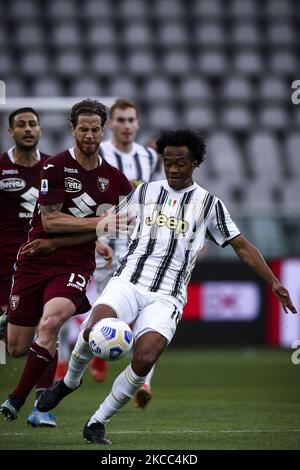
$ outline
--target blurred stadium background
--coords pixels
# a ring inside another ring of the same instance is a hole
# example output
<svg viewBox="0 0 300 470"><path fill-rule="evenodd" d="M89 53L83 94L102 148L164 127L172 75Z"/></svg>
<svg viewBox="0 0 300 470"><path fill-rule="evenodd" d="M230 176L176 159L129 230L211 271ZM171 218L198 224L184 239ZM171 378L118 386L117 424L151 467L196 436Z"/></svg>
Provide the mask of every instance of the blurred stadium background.
<svg viewBox="0 0 300 470"><path fill-rule="evenodd" d="M298 32L300 15L300 6L297 0L116 0L56 0L43 2L32 0L0 0L0 79L6 83L7 105L0 105L0 147L2 152L11 145L7 131L7 110L27 104L40 109L43 132L40 149L53 154L72 143L66 118L71 105L78 97L95 96L110 101L108 97L126 97L135 100L140 107L141 130L137 140L146 144L158 135L159 129L189 126L201 129L208 142L207 160L196 173L196 181L223 199L243 233L259 248L288 287L296 305L300 308L300 196L300 132L300 106L292 103L292 82L300 77ZM185 319L176 340L180 344L200 344L204 342L280 344L289 348L294 340L300 338L300 324L299 319L280 315L280 309L264 285L236 260L232 248L220 249L210 245L200 256L190 289L190 300L185 313ZM201 329L194 329L195 321L201 320Z"/></svg>
<svg viewBox="0 0 300 470"><path fill-rule="evenodd" d="M43 133L40 149L52 154L72 144L66 116L71 106L81 97L99 97L109 105L114 96L134 99L140 107L141 129L138 140L145 144L157 136L161 128L189 127L201 129L208 142L207 160L196 174L197 181L223 199L244 234L257 245L290 292L296 306L300 311L300 131L300 107L291 102L292 82L300 78L299 61L299 36L300 4L297 0L53 0L0 0L0 79L6 83L7 101L0 105L0 151L5 151L11 144L7 131L8 110L27 104L40 110ZM160 362L153 380L154 398L142 419L130 405L108 427L117 449L299 449L299 371L291 361L291 350L254 349L247 346L279 345L289 349L300 336L299 316L285 315L265 285L236 259L231 248L220 249L211 245L200 255L189 289L189 302L173 343L177 348L170 348ZM26 414L33 404L29 403L15 424L1 423L0 449L87 449L80 436L84 421L108 392L117 369L125 366L121 363L110 366L108 378L100 388L87 374L85 386L65 404L56 410L59 422L57 431L24 428ZM3 397L15 383L22 369L23 360L8 359L7 364L1 366L0 384ZM212 345L239 346L233 349L204 349ZM202 346L202 350L188 350L187 346Z"/></svg>

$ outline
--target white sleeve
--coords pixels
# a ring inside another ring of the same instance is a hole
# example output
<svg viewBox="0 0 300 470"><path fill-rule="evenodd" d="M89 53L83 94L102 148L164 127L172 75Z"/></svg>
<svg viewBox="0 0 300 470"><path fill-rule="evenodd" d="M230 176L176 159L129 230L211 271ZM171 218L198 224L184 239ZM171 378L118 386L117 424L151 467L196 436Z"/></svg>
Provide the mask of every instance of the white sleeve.
<svg viewBox="0 0 300 470"><path fill-rule="evenodd" d="M225 247L231 239L235 238L240 232L238 228L231 218L230 215L223 202L217 198L215 204L208 218L206 226L206 238L214 242L220 246Z"/></svg>

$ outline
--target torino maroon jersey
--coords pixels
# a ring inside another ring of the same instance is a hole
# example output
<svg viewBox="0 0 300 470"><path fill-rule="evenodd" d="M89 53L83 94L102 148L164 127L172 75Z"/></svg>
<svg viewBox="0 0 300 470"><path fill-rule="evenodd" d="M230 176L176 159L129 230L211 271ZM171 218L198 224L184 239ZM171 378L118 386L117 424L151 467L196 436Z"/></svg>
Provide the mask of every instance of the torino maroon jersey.
<svg viewBox="0 0 300 470"><path fill-rule="evenodd" d="M76 217L95 217L98 207L103 204L118 205L120 197L128 194L132 189L128 180L119 170L109 164L99 156L99 165L96 169L87 171L75 159L74 149L72 148L50 158L44 166L41 175L41 184L38 202L44 206L62 203L62 212ZM95 242L92 241L81 245L60 248L49 254L38 255L30 258L30 262L39 262L43 260L47 263L62 263L69 266L81 267L91 272L95 269ZM37 238L47 238L59 236L64 234L49 234L44 231L42 224L40 212L36 206L32 222L32 228L29 234L29 240L31 241Z"/></svg>
<svg viewBox="0 0 300 470"><path fill-rule="evenodd" d="M38 196L40 176L42 165L49 156L38 152L39 162L31 167L24 167L14 162L13 153L13 148L0 156L0 244L3 251L7 246L11 250L13 245L19 248L21 244L25 242L27 238L27 233Z"/></svg>

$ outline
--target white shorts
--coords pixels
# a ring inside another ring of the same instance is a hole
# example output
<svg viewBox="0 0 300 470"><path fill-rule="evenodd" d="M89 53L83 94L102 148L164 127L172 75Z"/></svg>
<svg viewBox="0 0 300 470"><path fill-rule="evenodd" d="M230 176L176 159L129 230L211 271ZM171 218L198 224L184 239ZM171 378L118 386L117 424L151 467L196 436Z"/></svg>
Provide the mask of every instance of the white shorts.
<svg viewBox="0 0 300 470"><path fill-rule="evenodd" d="M94 278L96 283L96 287L98 296L102 294L105 288L112 277L118 266L118 259L113 259L113 260L112 264L109 269L103 268L105 267L97 268L96 269L94 273Z"/></svg>
<svg viewBox="0 0 300 470"><path fill-rule="evenodd" d="M135 339L148 331L154 331L158 332L166 338L169 344L173 337L182 314L182 309L177 306L171 297L152 292L143 291L132 284L117 277L113 277L109 282L103 292L93 305L93 307L100 304L104 304L110 306L116 313L119 319L128 324L134 323L133 332Z"/></svg>

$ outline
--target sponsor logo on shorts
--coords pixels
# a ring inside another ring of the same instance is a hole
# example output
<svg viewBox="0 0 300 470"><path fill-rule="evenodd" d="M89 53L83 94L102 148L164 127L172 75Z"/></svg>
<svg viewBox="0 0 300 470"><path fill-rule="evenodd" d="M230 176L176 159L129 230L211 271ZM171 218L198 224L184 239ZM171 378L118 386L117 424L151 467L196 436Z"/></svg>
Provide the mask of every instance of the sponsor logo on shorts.
<svg viewBox="0 0 300 470"><path fill-rule="evenodd" d="M78 180L74 178L68 177L66 178L65 179L65 188L66 192L72 193L77 192L82 190L82 183Z"/></svg>
<svg viewBox="0 0 300 470"><path fill-rule="evenodd" d="M105 192L109 186L109 180L105 178L98 177L98 186L101 192Z"/></svg>
<svg viewBox="0 0 300 470"><path fill-rule="evenodd" d="M20 296L18 295L12 295L10 299L10 301L11 309L14 310L18 307L20 299Z"/></svg>
<svg viewBox="0 0 300 470"><path fill-rule="evenodd" d="M7 178L0 181L0 190L9 191L9 192L18 191L23 189L26 187L26 183L23 179L17 178Z"/></svg>

